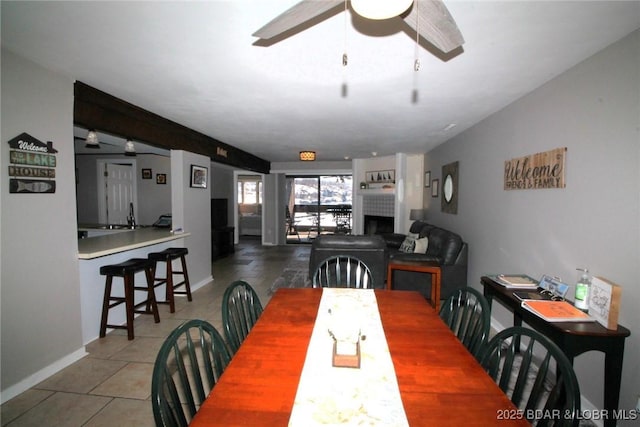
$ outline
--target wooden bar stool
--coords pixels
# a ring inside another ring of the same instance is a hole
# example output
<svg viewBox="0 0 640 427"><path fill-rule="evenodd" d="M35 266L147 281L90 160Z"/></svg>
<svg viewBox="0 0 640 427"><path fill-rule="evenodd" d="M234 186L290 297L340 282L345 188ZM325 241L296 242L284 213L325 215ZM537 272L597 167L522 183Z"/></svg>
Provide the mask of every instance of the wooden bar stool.
<svg viewBox="0 0 640 427"><path fill-rule="evenodd" d="M149 259L141 258L133 258L118 264L102 266L100 269L100 275L106 275L106 281L100 329L100 337L105 337L107 327L118 329L126 329L128 338L130 340L134 339L133 321L135 313L148 314L153 314L155 323L160 321L153 285L153 271L155 263ZM126 318L126 325L120 325L108 324L108 314L109 310L123 303L125 304ZM124 297L116 297L111 295L113 277L122 277L124 284ZM135 273L145 271L146 283L144 286L135 286ZM145 300L135 304L135 291L142 291L146 292L147 296ZM145 309L137 309L144 305Z"/></svg>
<svg viewBox="0 0 640 427"><path fill-rule="evenodd" d="M148 258L154 262L154 266L152 271L152 275L154 282L154 288L166 284L166 297L165 301L158 301L159 304L169 304L171 314L175 312L175 303L174 294L187 295L188 301L192 301L192 298L185 257L188 253L188 248L168 248L163 251L148 254ZM165 262L166 266L166 272L165 277L156 277L157 262ZM173 270L172 262L179 258L182 266L182 271ZM183 280L174 284L173 275L183 275ZM175 289L184 285L184 290L179 291Z"/></svg>

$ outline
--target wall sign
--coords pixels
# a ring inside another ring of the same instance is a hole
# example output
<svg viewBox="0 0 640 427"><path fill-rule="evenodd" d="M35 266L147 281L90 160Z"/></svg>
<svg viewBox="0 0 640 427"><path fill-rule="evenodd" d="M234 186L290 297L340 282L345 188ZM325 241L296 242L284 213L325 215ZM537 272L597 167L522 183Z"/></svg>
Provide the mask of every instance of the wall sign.
<svg viewBox="0 0 640 427"><path fill-rule="evenodd" d="M57 150L53 148L53 143L50 141L44 143L26 133L23 133L18 136L8 141L10 148L10 164L8 168L9 180L9 189L10 193L55 193L56 184L55 179L56 156Z"/></svg>
<svg viewBox="0 0 640 427"><path fill-rule="evenodd" d="M556 149L506 161L504 171L504 190L535 189L558 188L565 188L565 160L567 148L563 147Z"/></svg>

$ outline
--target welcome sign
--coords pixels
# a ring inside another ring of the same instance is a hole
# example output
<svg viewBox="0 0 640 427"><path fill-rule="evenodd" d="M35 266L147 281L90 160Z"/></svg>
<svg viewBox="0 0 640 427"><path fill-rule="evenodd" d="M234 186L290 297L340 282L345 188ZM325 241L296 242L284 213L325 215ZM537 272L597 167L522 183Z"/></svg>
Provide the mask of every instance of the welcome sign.
<svg viewBox="0 0 640 427"><path fill-rule="evenodd" d="M56 159L56 154L59 150L54 149L52 141L43 142L26 133L23 133L8 141L10 148L10 164L8 170L10 178L9 183L9 193L55 193L56 187L55 175Z"/></svg>
<svg viewBox="0 0 640 427"><path fill-rule="evenodd" d="M552 150L505 161L504 178L504 190L510 190L560 188L565 188L565 159L567 150L566 146Z"/></svg>

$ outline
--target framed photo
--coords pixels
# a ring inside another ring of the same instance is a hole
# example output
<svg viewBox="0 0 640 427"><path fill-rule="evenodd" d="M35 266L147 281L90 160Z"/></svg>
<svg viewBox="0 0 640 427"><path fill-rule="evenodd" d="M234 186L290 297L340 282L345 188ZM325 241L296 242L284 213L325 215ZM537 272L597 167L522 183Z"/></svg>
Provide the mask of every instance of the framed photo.
<svg viewBox="0 0 640 427"><path fill-rule="evenodd" d="M144 168L142 170L142 179L151 179L152 177L152 169L148 169Z"/></svg>
<svg viewBox="0 0 640 427"><path fill-rule="evenodd" d="M426 189L427 188L431 187L431 173L430 171L426 171L424 181Z"/></svg>
<svg viewBox="0 0 640 427"><path fill-rule="evenodd" d="M431 185L431 196L434 197L438 197L439 181L438 179L433 179Z"/></svg>
<svg viewBox="0 0 640 427"><path fill-rule="evenodd" d="M191 179L190 186L196 188L202 188L207 189L208 173L208 168L195 165L191 165Z"/></svg>
<svg viewBox="0 0 640 427"><path fill-rule="evenodd" d="M156 174L156 183L159 184L165 184L167 183L166 174Z"/></svg>

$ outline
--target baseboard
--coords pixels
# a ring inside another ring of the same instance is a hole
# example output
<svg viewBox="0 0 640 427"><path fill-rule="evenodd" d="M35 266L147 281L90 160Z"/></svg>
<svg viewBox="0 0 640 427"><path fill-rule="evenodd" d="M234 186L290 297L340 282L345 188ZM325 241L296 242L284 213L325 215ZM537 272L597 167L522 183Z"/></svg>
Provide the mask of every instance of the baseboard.
<svg viewBox="0 0 640 427"><path fill-rule="evenodd" d="M206 278L194 284L190 284L191 291L192 293L204 286L214 281L214 279L212 275L211 275Z"/></svg>
<svg viewBox="0 0 640 427"><path fill-rule="evenodd" d="M75 362L81 359L88 354L85 350L83 345L83 347L49 365L17 383L0 392L0 403L4 404L7 401L26 391Z"/></svg>

